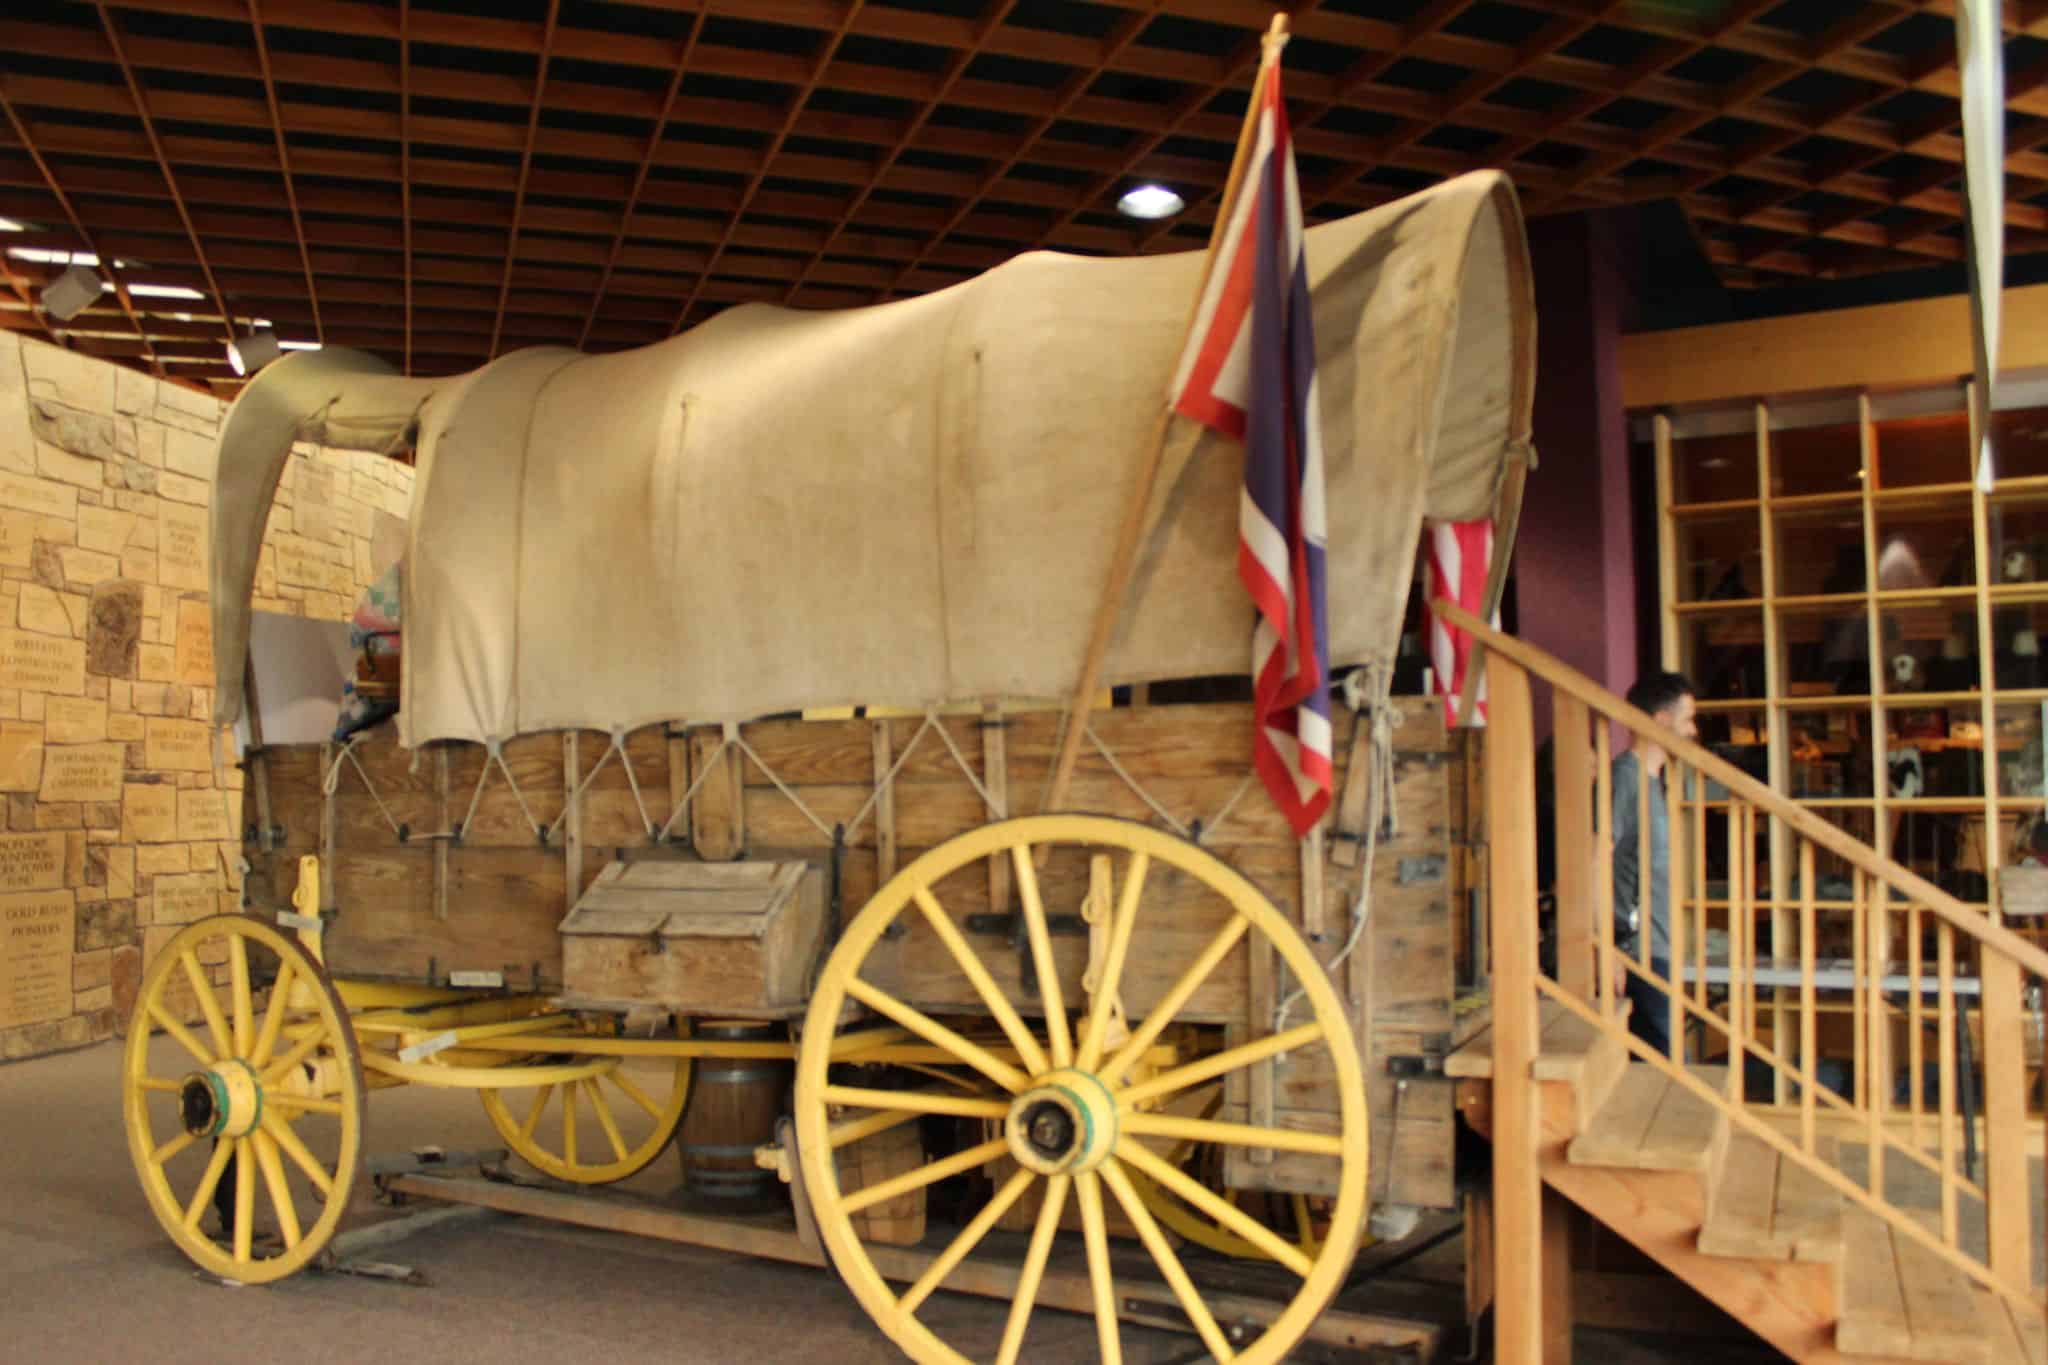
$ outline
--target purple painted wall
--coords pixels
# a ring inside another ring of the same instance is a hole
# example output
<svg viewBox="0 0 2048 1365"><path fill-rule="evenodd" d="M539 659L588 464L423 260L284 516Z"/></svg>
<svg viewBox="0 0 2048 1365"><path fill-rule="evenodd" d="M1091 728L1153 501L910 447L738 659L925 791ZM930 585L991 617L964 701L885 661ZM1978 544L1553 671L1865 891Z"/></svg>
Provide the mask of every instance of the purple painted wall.
<svg viewBox="0 0 2048 1365"><path fill-rule="evenodd" d="M1542 217L1529 224L1539 329L1533 433L1540 464L1527 486L1517 545L1514 576L1518 634L1618 693L1626 691L1638 672L1637 592L1630 461L1617 354L1625 304L1620 241L1613 220L1599 215L1573 214ZM1539 700L1539 738L1550 729L1547 701ZM1654 547L1646 547L1645 562L1654 563Z"/></svg>

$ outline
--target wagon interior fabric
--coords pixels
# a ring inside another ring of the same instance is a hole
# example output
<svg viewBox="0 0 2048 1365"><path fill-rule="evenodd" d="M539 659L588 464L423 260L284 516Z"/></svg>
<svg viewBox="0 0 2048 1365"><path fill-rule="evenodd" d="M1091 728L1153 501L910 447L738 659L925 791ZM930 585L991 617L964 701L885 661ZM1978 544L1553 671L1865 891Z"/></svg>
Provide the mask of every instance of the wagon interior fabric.
<svg viewBox="0 0 2048 1365"><path fill-rule="evenodd" d="M1116 260L1032 252L952 289L871 308L819 313L745 304L662 344L605 356L532 348L447 380L400 377L369 356L334 349L285 357L248 384L223 423L212 536L218 721L239 716L250 594L271 496L294 441L381 451L413 443L418 467L407 557L403 741L490 740L533 731L735 719L813 705L1064 695L1077 675L1119 526L1160 411L1202 267L1201 253ZM1331 657L1336 665L1392 659L1422 522L1491 514L1508 460L1528 441L1534 323L1521 212L1503 175L1479 173L1307 232L1328 477ZM1245 671L1251 611L1233 576L1242 447L1175 420L1106 678L1114 683Z"/></svg>

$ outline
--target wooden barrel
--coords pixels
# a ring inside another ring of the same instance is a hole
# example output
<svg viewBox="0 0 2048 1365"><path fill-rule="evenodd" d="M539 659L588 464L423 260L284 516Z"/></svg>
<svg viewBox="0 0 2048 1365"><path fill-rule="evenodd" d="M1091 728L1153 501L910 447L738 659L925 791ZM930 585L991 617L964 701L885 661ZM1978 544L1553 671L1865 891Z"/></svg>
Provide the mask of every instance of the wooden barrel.
<svg viewBox="0 0 2048 1365"><path fill-rule="evenodd" d="M691 1092L677 1137L688 1192L695 1198L735 1206L767 1203L776 1198L779 1181L774 1172L755 1166L754 1149L773 1141L776 1119L785 1112L795 1069L792 1060L706 1057L697 1059L692 1071ZM785 1035L781 1025L753 1021L717 1021L698 1024L692 1036L699 1040L759 1043L782 1041Z"/></svg>

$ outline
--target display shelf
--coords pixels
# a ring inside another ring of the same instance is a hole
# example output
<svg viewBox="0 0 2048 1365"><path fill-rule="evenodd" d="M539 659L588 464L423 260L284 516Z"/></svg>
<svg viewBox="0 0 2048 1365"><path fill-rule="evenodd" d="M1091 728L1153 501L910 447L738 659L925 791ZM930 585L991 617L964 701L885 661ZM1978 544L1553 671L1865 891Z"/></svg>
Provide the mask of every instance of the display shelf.
<svg viewBox="0 0 2048 1365"><path fill-rule="evenodd" d="M1718 614L1732 614L1745 611L1754 612L1765 604L1763 598L1754 597L1741 599L1718 599L1683 601L1672 604L1672 610L1680 614L1691 616L1706 616Z"/></svg>
<svg viewBox="0 0 2048 1365"><path fill-rule="evenodd" d="M1742 498L1715 501L1674 504L1669 509L1672 516L1682 521L1700 518L1709 518L1757 512L1762 505L1757 498Z"/></svg>
<svg viewBox="0 0 2048 1365"><path fill-rule="evenodd" d="M1703 729L1723 755L1853 836L1890 853L1951 891L1982 895L1986 824L1995 844L2044 810L2043 706L2048 703L2048 410L1996 414L1994 433L2017 452L1988 493L1973 487L1971 427L1958 389L1856 398L1826 408L1741 399L1710 415L1687 414L1688 428L1715 435L1677 441L1664 418L1653 423L1661 486L1674 495L1662 518L1664 659L1698 686ZM1740 597L1713 597L1733 584Z"/></svg>

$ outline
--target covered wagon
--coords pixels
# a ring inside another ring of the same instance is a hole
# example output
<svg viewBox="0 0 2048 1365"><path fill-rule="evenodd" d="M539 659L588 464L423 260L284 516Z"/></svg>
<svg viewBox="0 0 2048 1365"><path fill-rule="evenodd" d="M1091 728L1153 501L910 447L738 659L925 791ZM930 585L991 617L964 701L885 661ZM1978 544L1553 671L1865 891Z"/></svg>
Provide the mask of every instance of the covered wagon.
<svg viewBox="0 0 2048 1365"><path fill-rule="evenodd" d="M1132 1302L1197 1331L1218 1359L1277 1360L1310 1328L1349 1266L1371 1203L1449 1203L1449 1092L1396 1089L1387 1062L1442 1054L1451 1028L1452 777L1441 707L1389 695L1422 526L1514 513L1527 446L1534 335L1521 215L1505 178L1481 173L1306 234L1328 486L1330 660L1353 675L1336 717L1337 803L1301 841L1252 775L1250 706L1173 697L1236 695L1247 669L1250 611L1233 575L1243 458L1235 443L1176 424L1149 490L1139 475L1202 265L1198 254L1107 260L1035 252L939 294L837 314L744 305L668 342L614 355L522 350L460 377L418 378L346 350L292 355L254 378L224 420L211 518L217 722L245 720L252 596L273 498L296 443L386 452L417 466L403 580L402 706L393 724L335 745L251 745L246 913L191 925L150 966L131 1040L127 1119L145 1190L175 1242L203 1266L239 1280L277 1279L310 1261L333 1234L361 1159L365 1087L417 1083L477 1087L507 1146L556 1180L593 1183L632 1175L667 1146L714 1065L794 1060L786 1170L833 1263L875 1319L916 1359L959 1359L918 1311L936 1289L997 1283L1014 1303L999 1358L1017 1358L1036 1302L1096 1312L1106 1359ZM1185 1264L1186 1241L1227 1241L1274 1260L1288 1288L1263 1309L1223 1308ZM1093 709L1061 706L1081 670L1121 524L1137 504L1142 531ZM692 1182L742 1184L763 1131L701 1144ZM1147 1300L1111 1269L1114 1238L1141 1243L1163 1285ZM1250 1215L1227 1190L1298 1195L1299 1229ZM993 1228L1030 1232L1022 1259L991 1273L980 1253ZM1074 781L1048 810L1054 756L1070 729L1082 744ZM170 1032L189 1072L162 1072L150 1027ZM786 1105L769 1081L763 1123ZM226 1189L217 1236L204 1211Z"/></svg>

